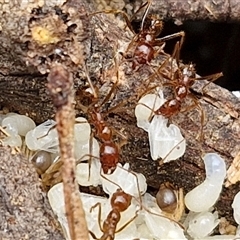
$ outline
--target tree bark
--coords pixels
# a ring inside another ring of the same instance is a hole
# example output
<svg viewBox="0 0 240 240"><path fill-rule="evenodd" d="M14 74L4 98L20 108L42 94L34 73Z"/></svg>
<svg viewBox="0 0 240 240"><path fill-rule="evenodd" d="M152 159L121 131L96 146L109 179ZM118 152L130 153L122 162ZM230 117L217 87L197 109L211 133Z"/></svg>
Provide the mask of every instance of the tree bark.
<svg viewBox="0 0 240 240"><path fill-rule="evenodd" d="M38 123L54 117L54 109L45 87L47 75L52 65L56 62L60 63L73 72L76 95L76 115L82 114L81 107L77 104L81 97L82 89L86 82L86 75L82 67L85 61L90 76L102 99L109 90L114 77L114 58L117 49L123 53L132 38L130 32L118 27L117 23L104 14L88 17L87 12L93 12L87 8L86 1L71 0L69 1L57 1L59 5L53 1L47 5L42 6L42 0L28 5L26 10L23 5L24 1L20 1L15 6L8 2L0 7L0 13L4 16L0 20L2 31L0 39L1 66L0 87L2 92L0 99L2 107L8 107L10 110L29 115ZM205 114L204 141L200 142L195 139L201 127L199 111L195 109L180 113L171 120L180 127L187 141L187 149L185 155L180 159L166 164L160 165L158 161L152 161L149 152L147 133L137 127L134 112L137 101L138 90L144 91L144 85L151 69L147 66L143 66L138 72L133 72L128 62L120 62L119 70L121 83L116 90L116 94L111 102L103 106L103 113L109 106L114 106L124 100L124 105L118 108L111 114L106 114L106 119L111 127L119 131L124 130L128 138L128 143L121 149L121 162L130 162L132 169L145 175L149 186L155 190L164 182L168 181L179 187L183 187L185 193L204 180L204 168L201 156L207 152L215 152L220 154L226 161L228 167L232 164L233 160L240 152L240 101L228 91L212 83L207 86L202 94L205 81L196 81L192 90L198 98ZM192 5L188 2L181 8L175 6L186 1L164 1L165 8L161 5L156 5L161 1L153 1L153 8L164 12L166 17L175 17L180 20L199 18L198 13L204 10L205 15L204 19L215 20L215 11L212 1L195 1ZM230 203L236 192L240 190L240 184L234 182L231 186L224 188L220 200L216 206L222 216L226 217L233 222ZM233 2L220 1L214 6L220 9L237 9L238 4L233 6ZM233 11L223 14L219 11L219 19L238 20L237 12ZM154 84L159 84L159 79L154 79ZM154 64L158 64L163 59L159 58ZM173 9L171 15L168 9ZM209 9L214 13L209 15ZM191 9L191 15L187 14Z"/></svg>
<svg viewBox="0 0 240 240"><path fill-rule="evenodd" d="M216 1L212 0L202 0L198 1L192 0L188 1L174 0L168 0L160 1L154 0L152 8L154 13L159 14L164 19L169 19L176 20L182 22L186 20L203 20L223 22L228 21L239 21L240 17L239 11L240 9L240 5L239 1L235 0L227 0L229 1L220 0Z"/></svg>

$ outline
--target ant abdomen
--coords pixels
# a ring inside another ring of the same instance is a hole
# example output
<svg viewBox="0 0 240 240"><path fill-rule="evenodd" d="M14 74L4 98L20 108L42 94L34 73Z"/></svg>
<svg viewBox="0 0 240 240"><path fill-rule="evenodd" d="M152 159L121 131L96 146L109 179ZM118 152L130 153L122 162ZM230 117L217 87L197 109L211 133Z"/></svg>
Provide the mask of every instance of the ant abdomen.
<svg viewBox="0 0 240 240"><path fill-rule="evenodd" d="M106 141L108 142L103 142L100 148L100 160L104 174L108 174L113 172L116 168L117 164L119 160L119 150L117 146L114 142L110 141Z"/></svg>

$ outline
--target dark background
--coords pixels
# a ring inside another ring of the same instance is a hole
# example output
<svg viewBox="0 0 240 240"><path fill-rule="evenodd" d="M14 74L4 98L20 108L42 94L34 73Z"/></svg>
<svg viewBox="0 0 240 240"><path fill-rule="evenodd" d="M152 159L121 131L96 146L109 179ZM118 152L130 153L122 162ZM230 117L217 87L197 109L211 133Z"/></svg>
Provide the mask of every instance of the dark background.
<svg viewBox="0 0 240 240"><path fill-rule="evenodd" d="M181 58L185 64L186 63L192 62L196 64L197 73L202 76L203 76L223 71L224 76L217 80L216 83L230 90L240 90L240 25L233 23L214 23L202 21L195 22L191 21L186 21L182 26L177 26L171 22L165 22L165 25L160 37L177 32L181 30L185 31L186 35L183 47L181 51ZM165 52L172 53L176 40L167 41Z"/></svg>

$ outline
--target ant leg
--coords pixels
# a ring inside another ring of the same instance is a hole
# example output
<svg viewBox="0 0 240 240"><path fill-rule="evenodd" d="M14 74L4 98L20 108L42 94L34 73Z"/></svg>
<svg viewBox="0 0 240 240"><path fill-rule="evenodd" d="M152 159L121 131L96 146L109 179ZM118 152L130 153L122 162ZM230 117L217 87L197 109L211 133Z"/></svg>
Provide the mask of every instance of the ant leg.
<svg viewBox="0 0 240 240"><path fill-rule="evenodd" d="M90 179L90 174L92 161L92 157L93 143L93 133L92 131L90 136L89 143L89 153L90 157L88 163L89 163L88 167L89 165L89 169L88 182Z"/></svg>
<svg viewBox="0 0 240 240"><path fill-rule="evenodd" d="M92 93L95 99L99 98L98 97L98 96L95 89L89 76L89 73L85 63L83 65L87 79L87 80L92 91Z"/></svg>
<svg viewBox="0 0 240 240"><path fill-rule="evenodd" d="M44 137L48 136L48 135L52 129L53 130L56 126L56 122L54 125L49 128L46 134L42 135L42 136L37 138L37 140L38 140Z"/></svg>
<svg viewBox="0 0 240 240"><path fill-rule="evenodd" d="M88 230L89 233L93 239L98 240L96 236L92 231Z"/></svg>
<svg viewBox="0 0 240 240"><path fill-rule="evenodd" d="M104 231L101 225L101 203L97 202L99 203L97 203L90 208L90 212L92 212L94 208L98 207L99 208L98 213L98 221L99 227L102 232L104 232Z"/></svg>
<svg viewBox="0 0 240 240"><path fill-rule="evenodd" d="M220 77L224 75L223 74L221 71L220 73L218 73L210 75L204 77L196 78L196 80L205 80L209 81L202 89L202 94L204 95L205 90L204 92L204 90L210 83L215 81L216 80Z"/></svg>
<svg viewBox="0 0 240 240"><path fill-rule="evenodd" d="M141 7L140 7L139 11L144 5L145 7L147 4L147 7L143 15L141 25L141 30L143 30L145 20L150 8L152 1L153 0L148 0L145 4L141 5L143 6ZM138 12L137 10L136 14Z"/></svg>
<svg viewBox="0 0 240 240"><path fill-rule="evenodd" d="M161 46L163 43L164 42L169 40L172 39L179 37L181 37L180 44L180 50L181 48L185 38L185 33L184 31L180 31L180 32L165 36L166 37L159 38L154 41L154 45L157 46Z"/></svg>
<svg viewBox="0 0 240 240"><path fill-rule="evenodd" d="M107 102L108 102L112 95L116 89L118 85L119 81L119 69L118 71L119 64L117 60L116 61L116 57L114 57L115 64L116 70L117 79L114 83L107 95L102 102L100 106L102 106Z"/></svg>
<svg viewBox="0 0 240 240"><path fill-rule="evenodd" d="M135 215L128 221L122 226L117 230L114 232L117 233L121 231L131 223L138 215L139 210L138 209L135 213Z"/></svg>
<svg viewBox="0 0 240 240"><path fill-rule="evenodd" d="M194 108L196 107L200 110L201 120L201 128L199 136L197 138L201 141L205 140L204 139L203 129L205 124L204 125L205 119L205 113L202 107L199 103L198 100L193 94L189 93L188 96L189 97L193 100L194 103L190 106L185 109L181 110L181 112L184 112L189 111Z"/></svg>
<svg viewBox="0 0 240 240"><path fill-rule="evenodd" d="M139 99L148 92L153 89L157 87L156 86L152 87L149 91L149 88L148 88L150 84L157 75L158 79L161 79L162 77L162 73L160 73L161 69L162 69L167 66L168 60L171 58L169 57L165 59L158 68L156 71L154 68L151 68L151 69L153 72L153 74L146 79L147 84L145 85L144 83L144 89L148 89L146 90L145 90L142 94L141 89L139 89L137 95L137 99Z"/></svg>
<svg viewBox="0 0 240 240"><path fill-rule="evenodd" d="M164 162L168 157L175 149L180 148L180 146L185 140L185 138L184 138L174 146L163 159L159 161L159 165L162 165Z"/></svg>
<svg viewBox="0 0 240 240"><path fill-rule="evenodd" d="M7 137L8 137L10 136L11 135L7 133L7 130L6 132L4 128L0 126L0 131Z"/></svg>

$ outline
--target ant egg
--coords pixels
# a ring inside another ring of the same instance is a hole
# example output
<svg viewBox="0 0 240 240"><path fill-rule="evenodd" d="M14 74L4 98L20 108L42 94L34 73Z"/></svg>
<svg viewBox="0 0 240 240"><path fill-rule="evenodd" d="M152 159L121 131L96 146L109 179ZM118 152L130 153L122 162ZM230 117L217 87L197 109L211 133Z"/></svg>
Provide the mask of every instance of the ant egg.
<svg viewBox="0 0 240 240"><path fill-rule="evenodd" d="M51 154L48 152L42 150L35 153L31 159L32 164L33 164L36 169L37 173L40 175L42 174L51 166L52 162Z"/></svg>
<svg viewBox="0 0 240 240"><path fill-rule="evenodd" d="M203 183L196 187L188 193L186 194L185 199L185 203L188 209L195 212L199 212L208 211L215 203L219 197L220 193L221 193L222 187L223 182L226 175L226 166L225 162L218 154L214 153L208 153L203 158L205 166L206 172L206 178Z"/></svg>
<svg viewBox="0 0 240 240"><path fill-rule="evenodd" d="M186 147L186 141L183 137L181 133L179 128L175 125L171 123L168 127L168 119L167 119L160 115L157 115L153 117L152 121L148 130L150 149L151 156L153 160L158 160L156 159L162 158L164 163L179 158L184 154Z"/></svg>
<svg viewBox="0 0 240 240"><path fill-rule="evenodd" d="M144 96L139 100L137 105L135 109L135 115L137 119L137 126L144 129L146 131L148 131L149 123L149 118L153 112L153 111L158 109L164 102L163 92L160 89L158 95L154 94L148 94Z"/></svg>
<svg viewBox="0 0 240 240"><path fill-rule="evenodd" d="M235 195L232 205L233 211L233 215L236 222L236 223L240 224L240 192L239 192Z"/></svg>
<svg viewBox="0 0 240 240"><path fill-rule="evenodd" d="M196 213L190 212L189 215L189 224L187 232L188 232L191 237L195 238L199 238L201 239L211 234L215 227L219 224L220 220L218 218L218 213L216 212L212 213L207 211L207 212Z"/></svg>
<svg viewBox="0 0 240 240"><path fill-rule="evenodd" d="M24 136L28 133L27 132L35 128L36 126L34 121L30 118L24 115L14 114L10 115L9 115L2 120L2 127L6 128L6 131L14 135L18 134L22 136Z"/></svg>
<svg viewBox="0 0 240 240"><path fill-rule="evenodd" d="M90 125L85 118L81 117L76 118L76 122L74 126L74 133L75 141L80 142L86 141L90 139L91 129Z"/></svg>
<svg viewBox="0 0 240 240"><path fill-rule="evenodd" d="M43 150L54 153L58 152L58 136L56 128L52 128L56 125L55 121L51 120L47 120L47 121L41 124L32 130L27 133L25 139L27 147L31 150L35 151L39 150Z"/></svg>
<svg viewBox="0 0 240 240"><path fill-rule="evenodd" d="M156 200L158 205L161 210L166 212L169 213L173 213L177 207L177 198L175 193L174 190L168 187L167 187L163 184L162 184L159 189L159 190L156 195Z"/></svg>

